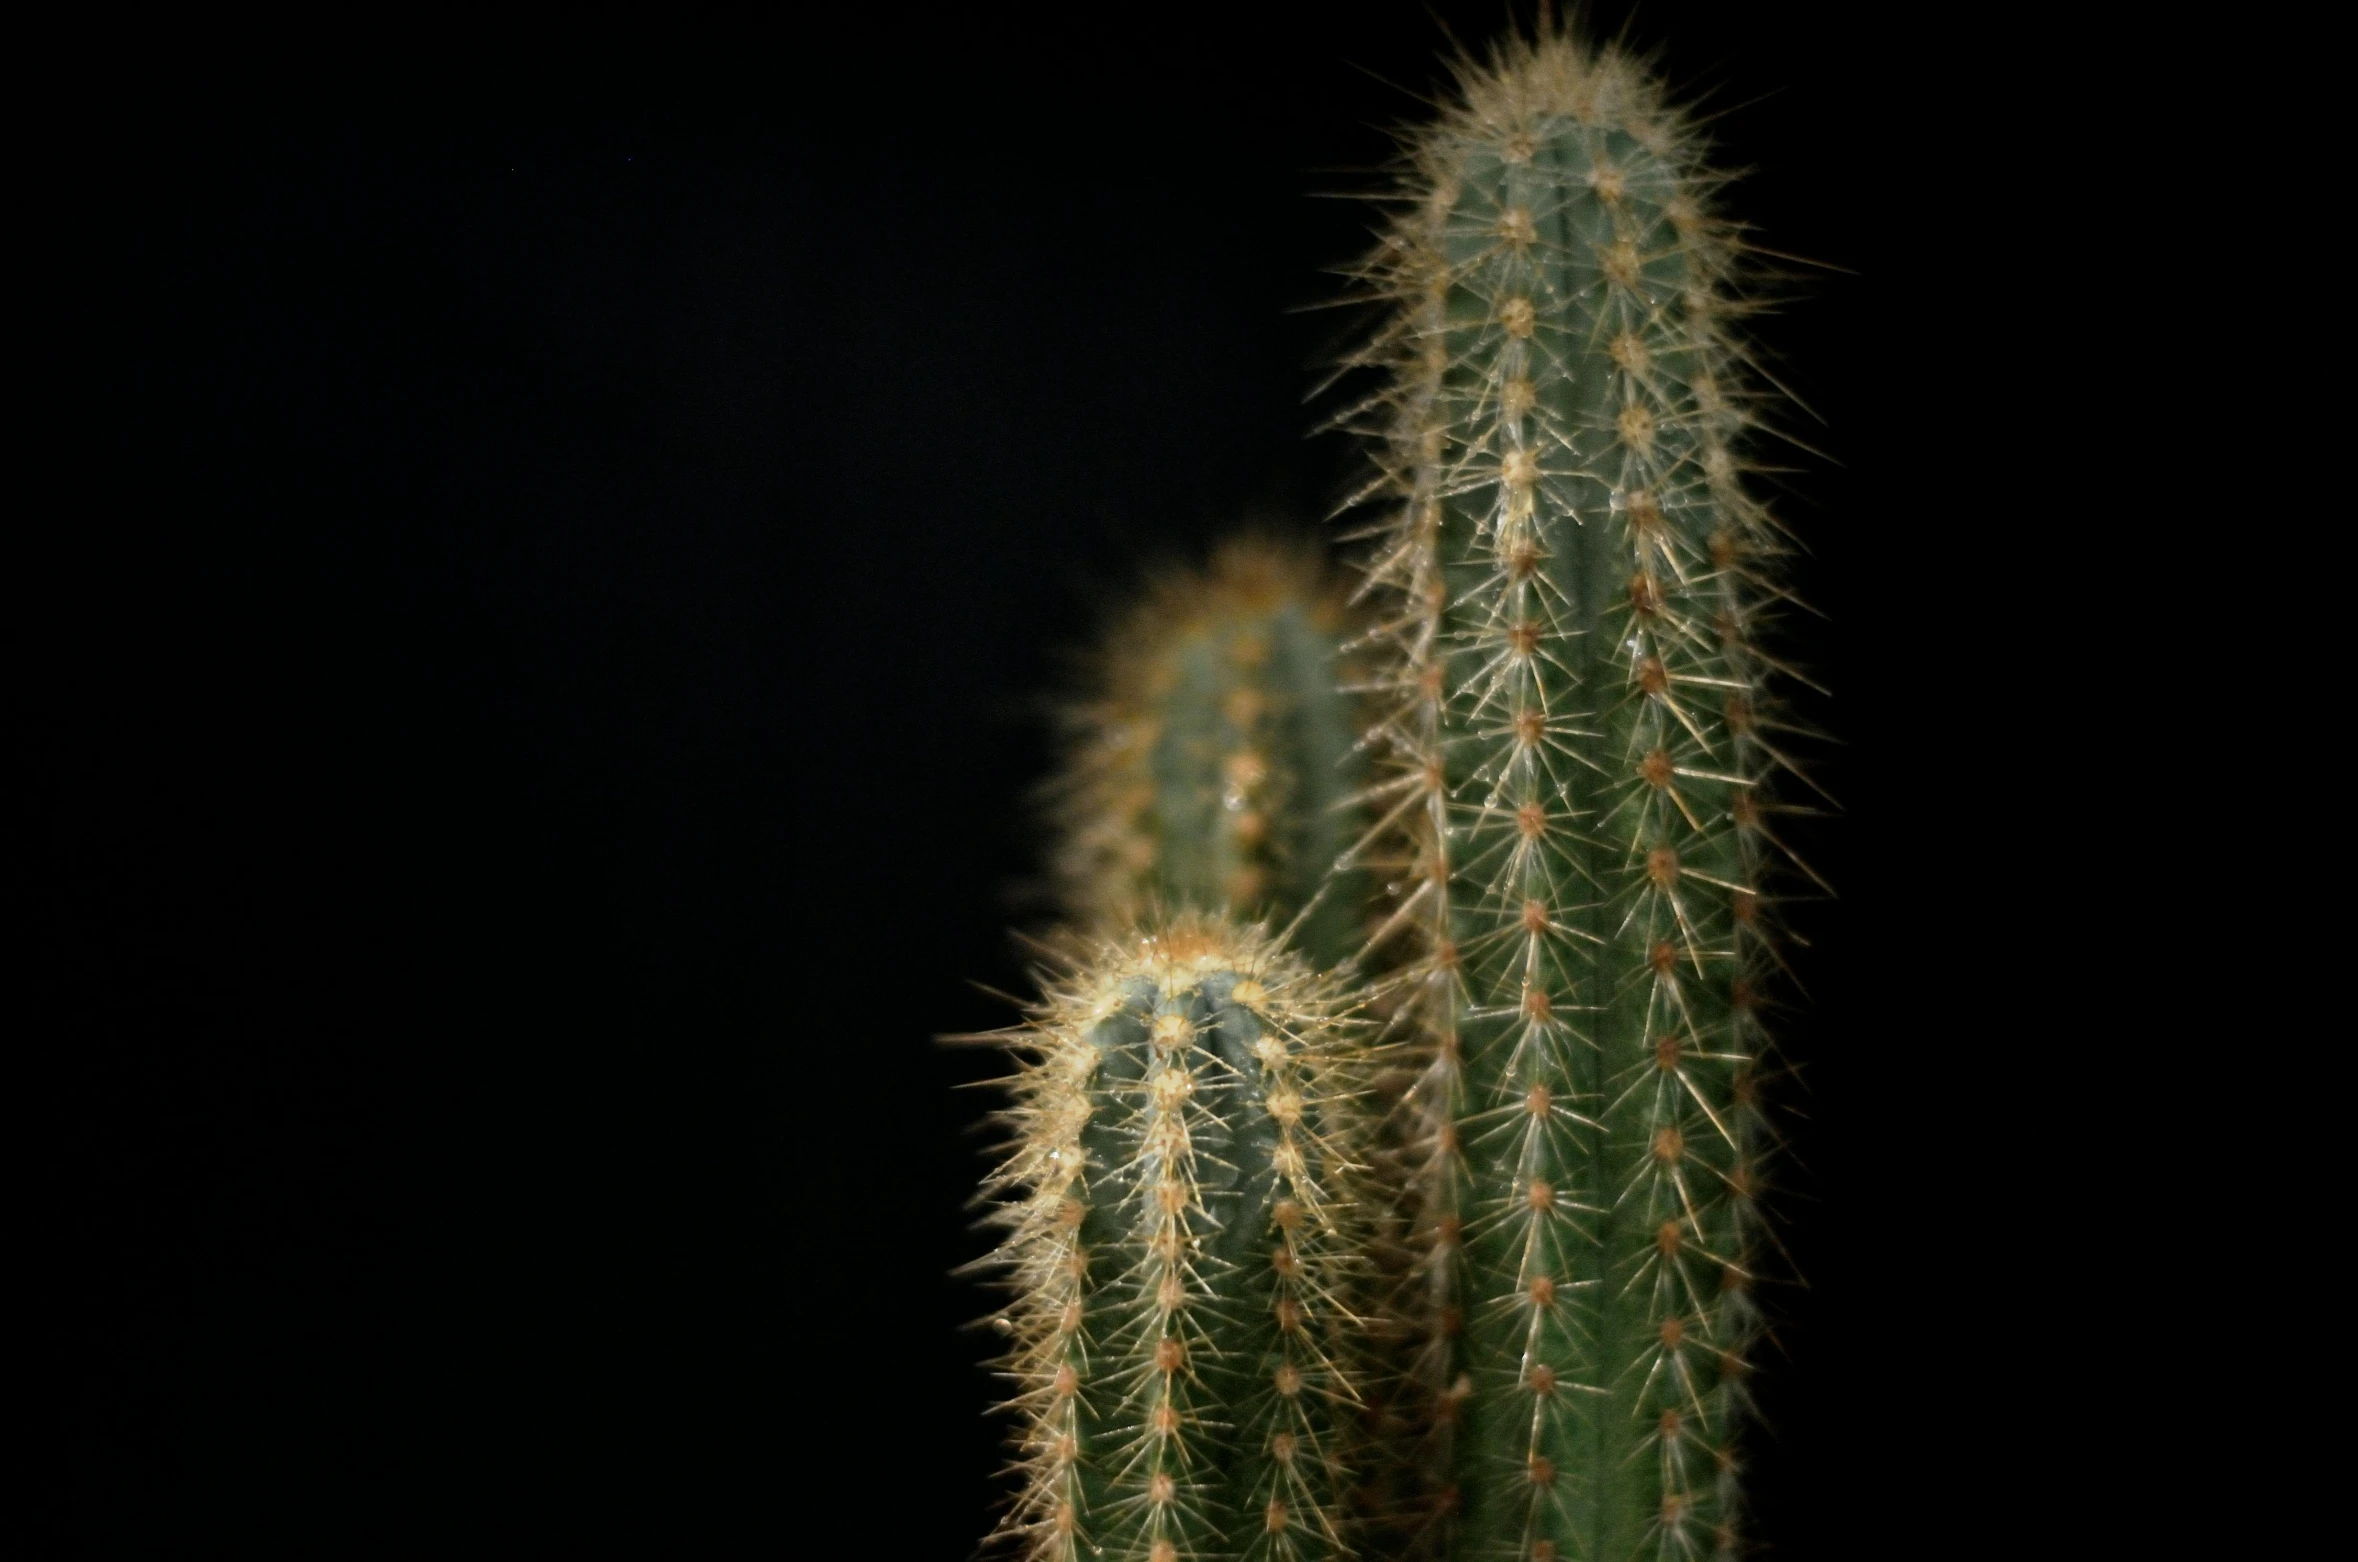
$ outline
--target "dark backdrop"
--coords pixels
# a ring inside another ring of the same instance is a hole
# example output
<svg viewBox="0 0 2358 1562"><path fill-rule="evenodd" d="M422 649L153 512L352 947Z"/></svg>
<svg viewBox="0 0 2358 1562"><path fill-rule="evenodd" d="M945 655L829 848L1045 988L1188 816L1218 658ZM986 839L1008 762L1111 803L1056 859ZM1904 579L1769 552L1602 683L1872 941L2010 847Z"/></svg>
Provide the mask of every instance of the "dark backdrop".
<svg viewBox="0 0 2358 1562"><path fill-rule="evenodd" d="M1143 559L1192 552L1245 516L1318 522L1356 468L1303 399L1353 321L1327 310L1370 215L1317 192L1364 190L1452 33L1485 38L1497 5L1192 5L1077 24L888 9L820 24L577 16L532 35L108 39L75 109L26 156L44 333L29 428L65 480L18 518L19 805L8 827L29 932L22 1108L35 1137L37 1359L62 1370L47 1542L86 1555L246 1556L502 1551L961 1557L985 1526L996 1455L967 1221L990 1058L931 1038L1004 1023L1024 962L1010 936L1040 845L1024 796L1049 759L1039 697ZM1830 616L1808 650L1836 690L1823 766L1849 813L1813 843L1846 898L1805 912L1794 1253L1756 1478L1762 1535L1788 1557L1983 1555L2007 1508L1969 1431L2005 1390L1967 1310L1989 1306L1991 1175L1956 1147L1986 1126L1960 1059L2015 977L1944 956L1980 935L1986 871L2025 859L1993 711L2051 669L1967 631L1971 604L2033 614L2038 586L1971 546L1979 516L1957 474L2023 340L1966 281L1950 213L1961 185L2026 167L1960 129L2018 84L1952 63L1948 38L1836 11L1659 3L1629 22L1751 175L1731 199L1797 279L1795 304L1761 328L1824 459L1796 455L1783 508L1814 550L1803 584Z"/></svg>

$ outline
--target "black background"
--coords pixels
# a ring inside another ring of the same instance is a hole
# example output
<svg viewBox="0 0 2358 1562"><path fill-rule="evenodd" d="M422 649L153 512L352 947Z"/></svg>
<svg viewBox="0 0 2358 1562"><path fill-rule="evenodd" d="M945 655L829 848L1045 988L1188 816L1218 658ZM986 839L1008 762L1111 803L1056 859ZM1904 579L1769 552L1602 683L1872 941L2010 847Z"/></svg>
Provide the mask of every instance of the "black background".
<svg viewBox="0 0 2358 1562"><path fill-rule="evenodd" d="M115 39L74 115L27 156L42 328L61 350L28 375L58 484L21 529L14 869L29 932L33 1249L38 1364L62 1369L45 1549L93 1555L421 1554L424 1549L961 1557L986 1525L996 1450L967 1223L992 1057L932 1042L1010 1017L976 982L1018 992L1039 842L1024 797L1049 755L1040 697L1145 560L1190 554L1246 516L1316 524L1357 468L1303 399L1356 318L1319 309L1367 238L1363 192L1448 45L1492 33L1497 5L1296 4L1062 21L890 10L820 23L578 16L526 35ZM1836 690L1820 765L1848 812L1812 842L1844 900L1805 910L1790 1240L1809 1287L1787 1291L1755 1480L1762 1537L1787 1557L1978 1555L2008 1520L1977 1417L2016 1392L1966 1317L1987 1306L1994 1176L1956 1147L1984 1125L1958 1063L1993 1012L2038 1015L2005 962L1957 980L1998 873L2039 865L2012 809L2025 759L1989 742L2006 701L2053 670L1967 626L2038 611L2038 580L1977 547L1972 452L2025 347L1954 240L1958 190L2023 173L1984 111L2029 92L1930 27L1830 11L1659 3L1627 22L1750 175L1730 198L1796 283L1761 333L1823 458L1797 455L1781 506L1813 550L1802 585L1829 616L1806 650ZM2075 1430L2018 1430L2014 1469Z"/></svg>

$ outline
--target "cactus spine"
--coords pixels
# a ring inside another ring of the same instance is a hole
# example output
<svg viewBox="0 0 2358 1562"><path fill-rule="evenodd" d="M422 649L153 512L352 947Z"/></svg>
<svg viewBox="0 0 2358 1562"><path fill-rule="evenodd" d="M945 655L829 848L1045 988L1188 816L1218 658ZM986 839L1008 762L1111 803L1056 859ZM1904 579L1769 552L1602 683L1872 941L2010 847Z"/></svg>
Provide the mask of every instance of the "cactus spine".
<svg viewBox="0 0 2358 1562"><path fill-rule="evenodd" d="M1014 1148L991 1182L1007 1234L999 1252L1017 1299L1002 1321L1014 1340L1006 1365L1017 1386L1023 1491L1000 1532L1038 1562L1168 1562L1209 1557L1302 1562L1338 1557L1336 1418L1355 1398L1343 1360L1351 1200L1341 1188L1350 1129L1345 1028L1330 988L1256 930L1188 916L1128 943L1096 946L1010 1039L1026 1063L1014 1082Z"/></svg>
<svg viewBox="0 0 2358 1562"><path fill-rule="evenodd" d="M1070 759L1050 799L1060 843L1057 865L1068 909L1081 925L1120 930L1154 907L1230 910L1283 928L1310 906L1292 942L1320 966L1330 966L1355 949L1362 936L1365 893L1356 873L1341 874L1312 907L1321 883L1358 834L1349 803L1362 782L1356 760L1357 718L1339 687L1337 661L1345 613L1310 550L1247 537L1221 547L1207 572L1164 575L1148 599L1109 636L1096 691L1071 712Z"/></svg>
<svg viewBox="0 0 2358 1562"><path fill-rule="evenodd" d="M1373 788L1402 885L1387 931L1405 948L1393 996L1422 1054L1402 1153L1416 1256L1411 1301L1427 1438L1426 1548L1467 1558L1678 1558L1732 1553L1737 1517L1735 1433L1755 1321L1751 1298L1761 1129L1751 1084L1764 1041L1759 1025L1763 781L1777 764L1757 642L1777 533L1739 484L1738 442L1753 419L1732 324L1734 237L1713 215L1697 138L1636 64L1548 30L1461 71L1462 101L1414 142L1401 214L1370 270L1395 312L1369 356L1388 371L1381 461L1390 514L1369 565L1392 708L1371 733L1388 769Z"/></svg>

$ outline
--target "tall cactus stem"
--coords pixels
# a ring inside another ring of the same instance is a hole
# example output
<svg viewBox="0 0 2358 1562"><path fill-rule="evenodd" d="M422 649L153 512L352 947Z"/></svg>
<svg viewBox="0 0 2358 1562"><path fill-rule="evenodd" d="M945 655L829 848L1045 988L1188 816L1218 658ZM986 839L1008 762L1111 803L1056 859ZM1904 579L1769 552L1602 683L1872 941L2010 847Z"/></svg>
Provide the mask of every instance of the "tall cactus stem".
<svg viewBox="0 0 2358 1562"><path fill-rule="evenodd" d="M1190 915L1128 942L1091 947L1008 1042L1024 1061L1013 1083L1012 1150L989 1184L1006 1236L998 1252L1016 1299L997 1322L1009 1334L1021 1491L999 1533L1035 1562L1170 1562L1215 1557L1251 1562L1328 1562L1343 1555L1340 1428L1357 1400L1349 1365L1351 1314L1355 1046L1332 987L1257 929Z"/></svg>
<svg viewBox="0 0 2358 1562"><path fill-rule="evenodd" d="M1586 49L1553 24L1461 69L1459 103L1413 142L1398 216L1366 274L1392 312L1365 360L1385 369L1387 389L1354 420L1377 423L1384 518L1367 564L1387 711L1368 736L1380 759L1364 856L1397 878L1383 937L1398 949L1389 999L1422 1058L1395 1153L1414 1257L1403 1288L1429 1473L1410 1526L1427 1556L1615 1561L1733 1555L1740 1531L1737 1433L1753 1341L1760 1160L1769 1142L1757 1108L1761 982L1773 960L1764 914L1769 774L1785 765L1759 632L1776 602L1780 530L1743 488L1745 445L1760 416L1735 322L1740 238L1718 217L1698 135L1632 59Z"/></svg>

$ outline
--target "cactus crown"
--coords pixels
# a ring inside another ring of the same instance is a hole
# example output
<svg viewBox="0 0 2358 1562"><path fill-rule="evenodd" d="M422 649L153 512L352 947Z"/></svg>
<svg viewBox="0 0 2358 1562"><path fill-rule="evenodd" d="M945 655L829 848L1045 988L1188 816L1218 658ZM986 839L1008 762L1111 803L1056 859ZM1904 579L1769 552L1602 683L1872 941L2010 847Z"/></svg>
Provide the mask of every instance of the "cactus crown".
<svg viewBox="0 0 2358 1562"><path fill-rule="evenodd" d="M1077 958L1025 1027L1004 1038L1025 1062L1013 1083L1012 1148L987 1188L1002 1195L1000 1259L1017 1300L1001 1320L1013 1343L1003 1365L1016 1386L1022 1491L1001 1532L1042 1562L1105 1558L1158 1562L1215 1555L1302 1562L1339 1555L1337 1420L1356 1399L1345 1354L1353 1323L1346 1302L1353 1248L1351 1029L1333 988L1254 929L1189 915L1125 944L1101 943Z"/></svg>

